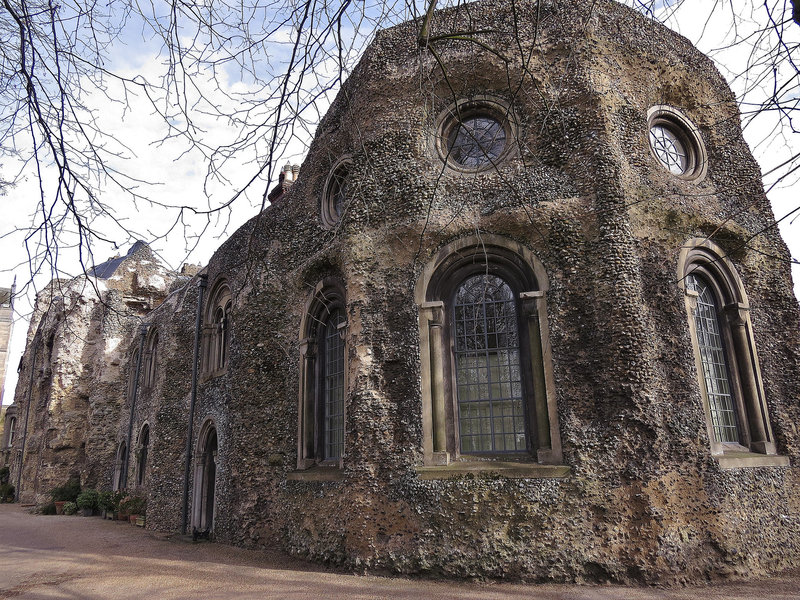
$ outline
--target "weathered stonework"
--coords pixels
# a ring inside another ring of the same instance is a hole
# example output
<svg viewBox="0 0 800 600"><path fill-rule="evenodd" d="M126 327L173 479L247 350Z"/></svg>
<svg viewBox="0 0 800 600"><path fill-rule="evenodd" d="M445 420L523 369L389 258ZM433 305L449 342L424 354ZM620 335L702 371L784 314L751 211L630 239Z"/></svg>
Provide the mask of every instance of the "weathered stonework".
<svg viewBox="0 0 800 600"><path fill-rule="evenodd" d="M548 1L540 4L481 1L435 14L430 38L439 60L418 41L419 22L380 32L330 108L291 187L284 180L270 207L232 235L191 283L176 288L143 320L159 337L155 381L126 399L133 359L143 342L134 328L102 330L98 302L70 300L70 310L43 309L30 332L56 330L55 318L62 311L83 340L122 338L113 374L104 355L87 364L62 358L75 344L46 355L30 406L59 397L41 387L57 367L59 390L70 390L68 401L107 407L103 429L90 417L55 429L68 458L56 466L35 418L27 437L40 454L24 460L23 489L59 482L71 462L86 470L86 481L111 483L115 449L124 442L131 451L127 482L148 496L148 528L181 530L183 485L189 490L188 527L209 528L217 540L240 545L277 547L315 560L355 567L465 577L504 577L528 580L674 582L772 572L800 561L800 453L796 424L800 419L800 312L792 294L787 249L778 235L756 164L742 138L734 97L710 61L680 36L613 2ZM534 382L547 396L535 436L538 450L511 456L471 456L453 447L453 404L437 414L436 398L455 384L438 374L433 339L450 308L418 285L430 273L433 281L454 246L480 262L482 246L531 271L535 279L518 302L527 305ZM724 265L736 272L750 305L739 302L757 387L765 401L763 450L747 450L714 454L687 306L696 301L679 270L681 255L707 237ZM340 460L320 460L306 451L304 404L316 385L308 366L318 348L308 314L325 282L338 282L346 324L339 328L345 350L344 450ZM512 149L490 169L466 173L449 165L437 149L437 119L454 101L490 98L513 112ZM675 107L699 129L707 159L703 177L676 177L660 166L648 143L648 110L661 104ZM205 303L224 280L231 289L231 308L201 305L200 354L218 338L227 340L224 366L197 363L196 396L192 403L193 350L201 280ZM338 223L324 223L320 215L331 168L348 155L348 196ZM148 460L141 485L137 476L138 435L149 425ZM23 411L27 377L23 368L16 400ZM479 43L440 36L470 30ZM213 462L212 488L200 480ZM192 446L186 482L187 437Z"/></svg>
<svg viewBox="0 0 800 600"><path fill-rule="evenodd" d="M168 271L145 244L136 243L125 257L116 257L98 266L88 275L68 281L55 280L37 296L14 403L8 410L15 410L18 421L18 430L6 461L12 468L12 484L20 480L19 497L22 502L43 502L49 500L49 491L76 476L84 486L107 485L114 467L115 435L127 383L125 356L128 341L135 332L137 323L160 303L177 275Z"/></svg>

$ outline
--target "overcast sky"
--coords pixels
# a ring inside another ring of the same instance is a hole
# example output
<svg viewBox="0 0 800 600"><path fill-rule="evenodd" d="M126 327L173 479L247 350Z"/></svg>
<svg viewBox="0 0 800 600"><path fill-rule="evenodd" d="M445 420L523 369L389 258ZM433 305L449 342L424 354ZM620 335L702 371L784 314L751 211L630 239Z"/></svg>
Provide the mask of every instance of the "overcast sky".
<svg viewBox="0 0 800 600"><path fill-rule="evenodd" d="M144 179L162 183L144 191L153 196L202 206L205 202L204 189L206 165L199 152L187 152L179 141L154 144L163 134L163 125L142 97L131 97L130 107L102 101L102 128L126 141L124 152ZM207 224L203 219L188 220L170 236L154 243L153 247L172 268L178 269L185 260L204 265L221 242L260 209L262 191L270 184L263 176L233 209L211 222L189 257L186 251L186 236L194 246L192 237ZM670 25L712 56L736 91L747 82L731 77L747 60L747 48L720 50L724 36L730 31L730 19L724 10L715 11L715 0L692 0L673 15ZM799 134L787 135L785 129L776 128L774 112L749 124L744 134L765 174L800 150ZM0 226L0 235L6 234L15 226L26 226L40 193L34 171L27 169L25 179L0 200L4 208ZM120 214L129 228L140 232L145 239L154 239L171 227L164 214L142 202L134 204L129 198L113 190L100 196L107 203L126 207ZM800 205L800 193L791 191L796 177L774 187L768 193L783 236L794 257L800 257L800 219L782 218ZM0 287L10 286L15 274L20 283L30 278L26 253L19 234L0 238ZM16 371L24 346L28 323L23 318L30 310L30 298L20 298L16 307L21 317L15 322L3 404L11 404L16 384ZM115 60L131 74L156 72L158 63L144 44L137 46L133 35L124 51L117 52ZM236 134L230 124L208 116L196 122L211 146L226 143ZM230 181L250 179L259 166L245 155L236 163L229 166L225 174ZM247 91L247 85L230 72L222 72L217 80L222 90L205 90L212 96L220 91L230 94ZM211 203L223 201L230 196L231 185L225 181L211 182L207 185ZM302 147L295 144L278 163L301 162ZM94 262L101 262L116 252L111 245L101 246ZM800 267L793 265L795 293L800 298ZM7 161L2 167L5 177L20 166ZM47 283L51 274L42 274L37 281L37 288ZM129 243L120 243L119 253L127 252ZM80 271L73 265L64 264L74 275ZM772 187L774 178L766 177L767 188Z"/></svg>

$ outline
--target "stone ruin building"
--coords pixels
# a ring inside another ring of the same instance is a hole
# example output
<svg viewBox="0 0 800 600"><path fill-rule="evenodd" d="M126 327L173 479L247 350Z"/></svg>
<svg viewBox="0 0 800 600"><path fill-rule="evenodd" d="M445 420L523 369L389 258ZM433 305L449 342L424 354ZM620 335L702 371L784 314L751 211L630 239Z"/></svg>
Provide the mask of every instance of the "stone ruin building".
<svg viewBox="0 0 800 600"><path fill-rule="evenodd" d="M757 166L743 139L735 99L714 65L685 39L611 0L481 1L434 13L428 38L414 21L378 33L320 124L303 166L285 170L267 208L230 236L201 271L168 272L144 244L72 281L54 281L38 300L14 402L19 425L7 457L24 502L42 501L51 488L76 473L84 485L126 488L148 497L147 527L167 531L206 531L222 543L277 548L318 561L399 572L533 580L673 582L766 572L797 565L800 554L800 312L792 291L788 250L778 234Z"/></svg>

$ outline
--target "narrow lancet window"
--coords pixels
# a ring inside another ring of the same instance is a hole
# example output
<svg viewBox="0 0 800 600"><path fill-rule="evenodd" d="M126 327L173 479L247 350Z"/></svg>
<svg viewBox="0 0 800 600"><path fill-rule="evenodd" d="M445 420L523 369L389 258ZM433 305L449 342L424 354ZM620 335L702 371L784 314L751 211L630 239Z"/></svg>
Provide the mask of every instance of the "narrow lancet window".
<svg viewBox="0 0 800 600"><path fill-rule="evenodd" d="M344 352L345 346L340 326L345 322L342 311L337 309L326 322L324 333L324 364L322 376L322 383L324 407L324 460L338 459L342 455L344 432Z"/></svg>
<svg viewBox="0 0 800 600"><path fill-rule="evenodd" d="M723 443L730 442L738 443L740 440L736 410L731 387L730 368L721 333L717 301L709 284L701 277L689 274L686 278L686 286L698 294L697 305L694 312L698 346L702 363L703 375L707 391L707 397L715 440Z"/></svg>

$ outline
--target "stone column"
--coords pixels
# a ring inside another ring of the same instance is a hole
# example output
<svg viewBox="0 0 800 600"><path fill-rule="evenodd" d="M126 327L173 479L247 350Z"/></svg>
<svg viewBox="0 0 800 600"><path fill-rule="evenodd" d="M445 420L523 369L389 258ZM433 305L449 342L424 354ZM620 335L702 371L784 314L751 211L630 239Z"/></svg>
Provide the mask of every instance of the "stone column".
<svg viewBox="0 0 800 600"><path fill-rule="evenodd" d="M300 343L301 365L300 378L301 402L300 427L298 445L298 468L303 469L307 468L313 464L315 456L315 392L316 380L315 376L316 370L316 342L310 338L305 338Z"/></svg>
<svg viewBox="0 0 800 600"><path fill-rule="evenodd" d="M736 358L736 364L748 421L751 445L751 449L764 453L775 453L774 445L770 440L766 425L767 419L756 372L755 359L748 332L748 318L749 308L742 304L736 303L725 306L725 310Z"/></svg>
<svg viewBox="0 0 800 600"><path fill-rule="evenodd" d="M440 301L424 302L420 308L422 318L427 325L428 338L429 380L430 414L432 445L431 463L436 464L447 464L449 460L449 455L447 451L447 423L445 401L444 370L445 348L443 328L444 322L444 303ZM423 383L425 378L423 374Z"/></svg>
<svg viewBox="0 0 800 600"><path fill-rule="evenodd" d="M541 330L539 316L539 304L544 301L544 292L540 291L522 292L520 296L522 303L522 313L527 322L527 329L529 345L530 370L533 382L534 409L537 443L537 449L540 453L550 451L551 443L545 374L543 366L544 359L543 355Z"/></svg>

